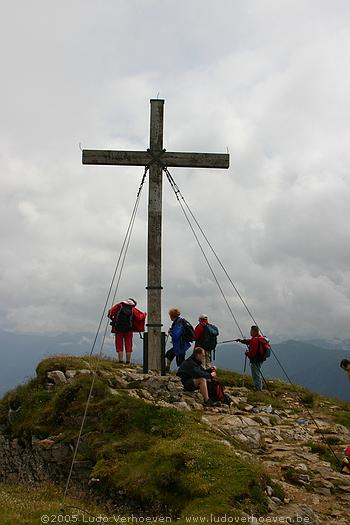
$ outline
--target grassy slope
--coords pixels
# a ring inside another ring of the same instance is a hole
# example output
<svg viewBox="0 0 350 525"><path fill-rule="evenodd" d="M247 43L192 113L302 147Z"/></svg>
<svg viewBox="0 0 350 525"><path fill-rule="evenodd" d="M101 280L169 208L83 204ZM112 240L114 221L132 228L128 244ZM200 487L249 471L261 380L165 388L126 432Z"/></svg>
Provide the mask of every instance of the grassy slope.
<svg viewBox="0 0 350 525"><path fill-rule="evenodd" d="M176 516L196 514L204 515L226 513L237 515L243 510L249 513L262 514L266 511L267 506L264 488L268 480L257 465L243 460L236 455L234 448L226 445L201 422L201 415L197 413L182 413L174 409L158 407L130 397L120 390L119 395L111 394L110 387L114 385L113 376L120 366L108 360L99 362L99 370L84 432L84 439L79 451L79 459L91 459L95 465L93 476L100 479L98 490L102 493L112 490L125 492L126 497L135 504L153 513L167 513ZM40 363L37 369L37 378L8 393L0 402L0 424L5 424L9 405L21 407L16 420L8 431L12 436L29 438L33 435L40 438L56 436L59 441L74 443L90 386L91 376L81 376L72 383L48 391L43 387L47 370L89 368L89 362L84 358L51 357ZM280 380L269 384L270 392L263 393L263 400L279 409L283 404L282 394L298 397L306 406L331 413L330 406L332 402L314 395L299 387L289 387ZM242 386L242 375L221 370L220 377L225 385ZM350 424L349 404L336 401L341 410L331 415L344 424ZM250 392L247 400L255 402L257 394ZM251 389L251 380L246 376L244 385Z"/></svg>
<svg viewBox="0 0 350 525"><path fill-rule="evenodd" d="M1 525L37 525L42 523L41 518L46 515L51 517L50 523L54 522L53 516L58 516L62 497L62 491L54 483L48 483L38 487L30 487L22 485L12 485L0 484L0 521ZM58 521L61 519L56 517L56 523L86 523L89 517L89 515L78 510L69 508L69 506L79 507L85 509L95 516L101 515L105 516L109 514L105 510L83 500L68 498L66 504L64 515L66 515L66 521ZM69 516L77 516L77 520L70 519Z"/></svg>

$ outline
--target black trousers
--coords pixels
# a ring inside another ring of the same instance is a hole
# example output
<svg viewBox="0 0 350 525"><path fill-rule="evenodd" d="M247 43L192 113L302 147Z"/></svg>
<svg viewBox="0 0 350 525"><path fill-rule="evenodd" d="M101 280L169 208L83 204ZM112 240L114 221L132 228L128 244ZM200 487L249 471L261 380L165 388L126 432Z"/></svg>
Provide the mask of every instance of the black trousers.
<svg viewBox="0 0 350 525"><path fill-rule="evenodd" d="M185 359L185 354L183 354L176 356L174 351L174 349L172 348L165 353L166 360L167 358L171 363L175 357L176 357L176 362L177 366L180 366L181 364Z"/></svg>

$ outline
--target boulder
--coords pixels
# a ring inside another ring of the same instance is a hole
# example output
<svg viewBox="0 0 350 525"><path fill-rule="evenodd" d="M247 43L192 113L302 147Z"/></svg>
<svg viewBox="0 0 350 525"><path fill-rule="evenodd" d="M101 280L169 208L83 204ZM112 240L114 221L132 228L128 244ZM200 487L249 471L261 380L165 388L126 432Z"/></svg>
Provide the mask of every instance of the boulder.
<svg viewBox="0 0 350 525"><path fill-rule="evenodd" d="M316 487L315 489L314 487L314 492L321 495L326 496L331 496L331 490L327 488L323 487Z"/></svg>
<svg viewBox="0 0 350 525"><path fill-rule="evenodd" d="M174 402L173 405L177 410L181 411L185 411L190 412L191 410L190 406L184 401L180 401L178 402Z"/></svg>
<svg viewBox="0 0 350 525"><path fill-rule="evenodd" d="M67 379L64 373L60 370L55 370L47 373L47 378L54 382L55 385L65 384L67 383Z"/></svg>
<svg viewBox="0 0 350 525"><path fill-rule="evenodd" d="M307 505L291 504L286 507L281 507L277 515L284 519L283 523L297 524L306 525L318 525L320 522L312 508ZM285 521L287 515L288 517L288 521Z"/></svg>
<svg viewBox="0 0 350 525"><path fill-rule="evenodd" d="M38 440L33 440L32 438L32 443L33 447L43 448L47 448L45 449L52 447L55 443L55 441L47 438L48 439Z"/></svg>
<svg viewBox="0 0 350 525"><path fill-rule="evenodd" d="M271 498L273 495L273 489L268 485L267 484L266 491L267 495Z"/></svg>
<svg viewBox="0 0 350 525"><path fill-rule="evenodd" d="M8 415L7 417L10 424L14 423L19 412L21 408L21 407L16 408L18 409L13 409L10 407L8 411Z"/></svg>
<svg viewBox="0 0 350 525"><path fill-rule="evenodd" d="M78 371L79 375L88 375L92 374L92 371L89 369L82 369Z"/></svg>
<svg viewBox="0 0 350 525"><path fill-rule="evenodd" d="M255 416L254 420L261 424L261 425L266 426L270 426L271 424L270 420L269 418L265 416L261 416L257 415L258 416Z"/></svg>
<svg viewBox="0 0 350 525"><path fill-rule="evenodd" d="M68 381L73 379L77 374L77 371L75 370L66 370L65 375Z"/></svg>

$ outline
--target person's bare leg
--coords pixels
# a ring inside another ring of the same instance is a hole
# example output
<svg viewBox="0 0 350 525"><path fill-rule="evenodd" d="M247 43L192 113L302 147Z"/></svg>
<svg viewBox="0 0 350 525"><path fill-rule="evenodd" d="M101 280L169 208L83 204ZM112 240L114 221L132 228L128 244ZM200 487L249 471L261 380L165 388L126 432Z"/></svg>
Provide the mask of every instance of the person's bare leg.
<svg viewBox="0 0 350 525"><path fill-rule="evenodd" d="M210 368L212 366L211 359L211 352L209 351L205 351L205 368Z"/></svg>
<svg viewBox="0 0 350 525"><path fill-rule="evenodd" d="M197 378L199 379L194 379L193 382L199 389L205 402L207 401L209 397L208 394L207 382L205 378Z"/></svg>
<svg viewBox="0 0 350 525"><path fill-rule="evenodd" d="M118 357L119 363L123 363L123 351L119 352L118 353Z"/></svg>
<svg viewBox="0 0 350 525"><path fill-rule="evenodd" d="M132 352L126 352L126 362L127 364L130 363L131 360L131 356Z"/></svg>

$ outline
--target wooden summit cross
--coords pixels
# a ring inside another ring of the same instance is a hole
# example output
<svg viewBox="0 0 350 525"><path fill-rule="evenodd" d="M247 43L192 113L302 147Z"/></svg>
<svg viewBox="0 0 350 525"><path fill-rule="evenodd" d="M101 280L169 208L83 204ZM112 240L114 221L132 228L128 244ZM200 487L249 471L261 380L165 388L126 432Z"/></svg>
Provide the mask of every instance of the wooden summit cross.
<svg viewBox="0 0 350 525"><path fill-rule="evenodd" d="M161 333L162 329L161 316L161 246L162 224L162 175L163 167L229 168L229 154L192 153L170 152L163 151L163 126L164 100L156 99L151 99L150 132L150 148L146 151L83 150L82 157L82 164L108 165L149 166L149 192L148 215L148 279L147 283L148 339L148 361L149 369L161 371Z"/></svg>

